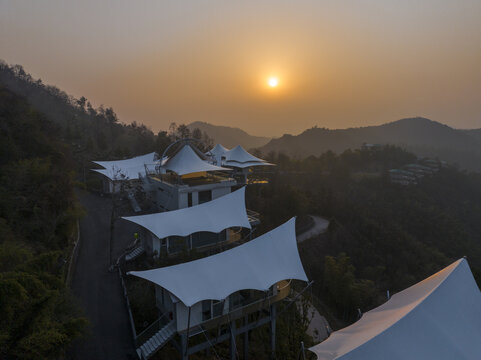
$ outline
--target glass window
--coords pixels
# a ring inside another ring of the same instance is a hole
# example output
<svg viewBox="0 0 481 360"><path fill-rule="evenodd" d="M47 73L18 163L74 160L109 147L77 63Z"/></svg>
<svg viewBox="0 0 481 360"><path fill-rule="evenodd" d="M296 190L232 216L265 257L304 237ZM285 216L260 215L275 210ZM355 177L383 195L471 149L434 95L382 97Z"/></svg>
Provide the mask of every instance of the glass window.
<svg viewBox="0 0 481 360"><path fill-rule="evenodd" d="M171 236L167 239L169 239L169 247L168 249L169 253L176 253L187 249L187 240L185 237L177 236Z"/></svg>
<svg viewBox="0 0 481 360"><path fill-rule="evenodd" d="M211 319L211 300L206 300L202 301L202 320L205 321Z"/></svg>
<svg viewBox="0 0 481 360"><path fill-rule="evenodd" d="M205 191L200 191L198 194L199 205L200 204L213 200L212 199L212 192L211 190L207 190Z"/></svg>

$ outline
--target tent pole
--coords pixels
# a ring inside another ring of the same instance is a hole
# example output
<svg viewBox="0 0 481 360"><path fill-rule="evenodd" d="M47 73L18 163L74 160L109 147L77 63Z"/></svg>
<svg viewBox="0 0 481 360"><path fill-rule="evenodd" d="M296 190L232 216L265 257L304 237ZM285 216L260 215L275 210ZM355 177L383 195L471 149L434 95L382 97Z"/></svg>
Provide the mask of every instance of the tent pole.
<svg viewBox="0 0 481 360"><path fill-rule="evenodd" d="M271 326L271 355L272 359L275 359L276 338L276 303L272 304L270 308Z"/></svg>
<svg viewBox="0 0 481 360"><path fill-rule="evenodd" d="M184 359L188 359L188 355L187 354L188 350L189 334L190 329L191 311L191 306L189 306L188 317L188 324L186 336L184 353L182 357Z"/></svg>
<svg viewBox="0 0 481 360"><path fill-rule="evenodd" d="M248 353L249 337L248 339L249 332L250 331L246 330L243 335L244 335L243 344L244 360L248 360ZM248 322L248 315L246 315L244 319L244 326L246 326L247 328Z"/></svg>

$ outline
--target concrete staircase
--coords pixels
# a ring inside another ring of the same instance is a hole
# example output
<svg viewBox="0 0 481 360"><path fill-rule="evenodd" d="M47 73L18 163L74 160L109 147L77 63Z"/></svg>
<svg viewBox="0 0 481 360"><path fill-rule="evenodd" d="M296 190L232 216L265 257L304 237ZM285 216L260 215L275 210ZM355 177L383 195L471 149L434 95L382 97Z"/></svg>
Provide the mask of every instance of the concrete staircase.
<svg viewBox="0 0 481 360"><path fill-rule="evenodd" d="M176 333L176 328L175 321L171 321L161 329L137 349L137 353L140 359L149 359L153 355L169 341Z"/></svg>

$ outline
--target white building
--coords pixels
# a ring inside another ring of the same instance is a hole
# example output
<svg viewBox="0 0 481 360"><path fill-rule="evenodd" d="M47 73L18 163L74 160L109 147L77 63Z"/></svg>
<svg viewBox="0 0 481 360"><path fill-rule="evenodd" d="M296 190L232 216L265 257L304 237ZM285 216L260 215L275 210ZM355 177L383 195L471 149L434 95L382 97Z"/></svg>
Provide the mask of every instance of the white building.
<svg viewBox="0 0 481 360"><path fill-rule="evenodd" d="M142 179L144 184L144 189L150 196L152 200L156 203L159 210L164 211L176 210L204 203L230 193L237 185L237 181L230 175L232 169L211 164L202 157L203 156L194 146L187 142L179 143L179 149L160 164L157 165L155 169L146 174Z"/></svg>
<svg viewBox="0 0 481 360"><path fill-rule="evenodd" d="M352 325L333 333L327 340L309 349L316 354L318 360L383 360L387 359L398 360L455 360L481 360L481 294L465 259L460 259L434 275L395 295L383 305L364 314L361 319Z"/></svg>
<svg viewBox="0 0 481 360"><path fill-rule="evenodd" d="M239 228L251 229L251 222L255 223L255 219L248 217L245 202L245 186L233 192L211 201L198 205L177 210L130 217L123 217L123 219L133 222L148 230L142 237L142 245L148 254L156 254L165 253L169 254L176 253L184 249L188 250L197 249L214 245L231 240L235 240L235 234L240 233Z"/></svg>
<svg viewBox="0 0 481 360"><path fill-rule="evenodd" d="M254 167L263 166L273 166L273 164L254 156L246 151L243 147L239 145L230 150L229 150L220 144L218 144L206 154L211 157L212 162L217 165L232 168L235 177L238 178L238 182L245 185L248 181L248 175Z"/></svg>
<svg viewBox="0 0 481 360"><path fill-rule="evenodd" d="M150 327L137 337L137 351L141 359L147 359L168 342L178 333L182 339L179 348L182 360L196 352L210 347L221 341L231 340L231 358L235 358L235 337L244 333L244 346L248 343L247 335L250 330L267 323L271 323L271 347L275 350L275 333L276 303L288 295L290 286L289 279L307 280L298 252L295 231L295 217L281 226L255 239L224 252L197 260L172 266L144 271L132 271L127 273L147 280L155 284L157 303L162 315ZM222 335L208 339L207 330L217 328ZM189 338L199 335L203 342L189 347ZM257 312L260 318L250 322L248 315ZM237 328L235 322L242 319L242 326ZM222 334L221 328L229 330Z"/></svg>
<svg viewBox="0 0 481 360"><path fill-rule="evenodd" d="M91 169L94 171L102 175L103 175L103 193L115 193L120 191L122 182L138 183L142 175L145 174L146 167L153 167L153 165L156 160L156 152L151 153L124 160L106 161L92 161L95 163L103 167L105 169Z"/></svg>

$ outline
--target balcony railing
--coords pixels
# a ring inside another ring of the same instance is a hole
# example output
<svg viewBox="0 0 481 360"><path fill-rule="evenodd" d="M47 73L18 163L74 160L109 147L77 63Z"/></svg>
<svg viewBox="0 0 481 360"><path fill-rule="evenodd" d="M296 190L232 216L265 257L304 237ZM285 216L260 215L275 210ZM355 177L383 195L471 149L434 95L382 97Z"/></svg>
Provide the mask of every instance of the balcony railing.
<svg viewBox="0 0 481 360"><path fill-rule="evenodd" d="M248 314L264 309L275 303L280 301L288 296L290 291L290 281L284 280L273 286L277 286L277 292L274 296L271 292L259 299L229 311L227 314L224 314L205 321L189 331L193 334L196 330L195 328L213 329L216 328L220 325L237 319L242 318Z"/></svg>

